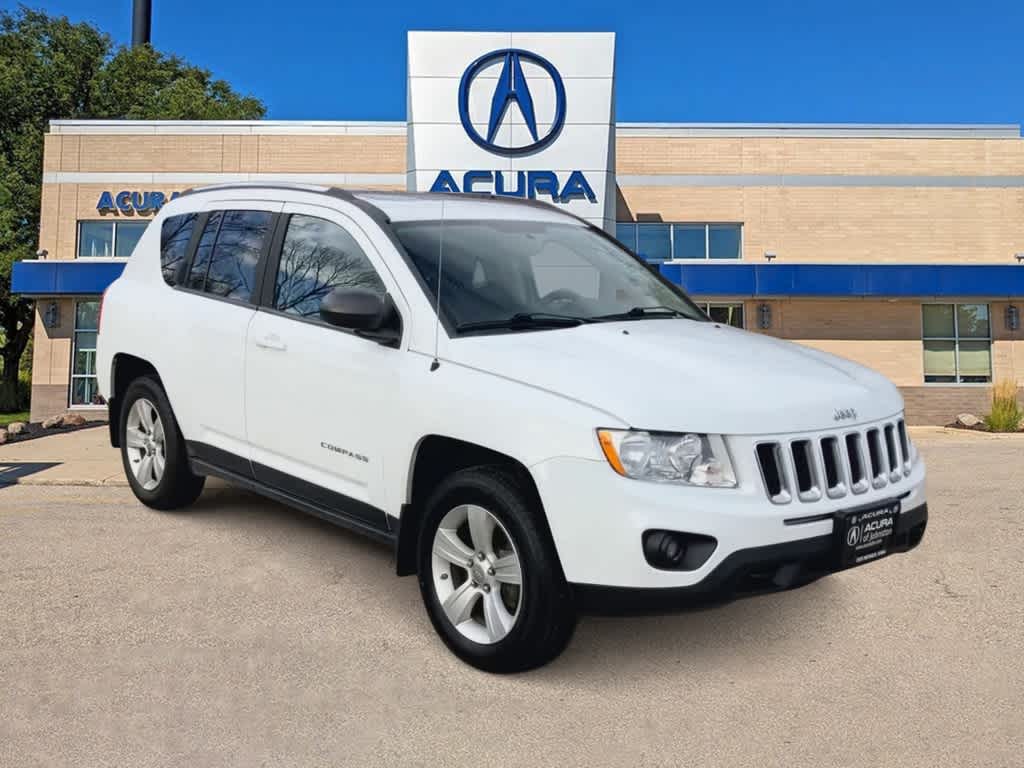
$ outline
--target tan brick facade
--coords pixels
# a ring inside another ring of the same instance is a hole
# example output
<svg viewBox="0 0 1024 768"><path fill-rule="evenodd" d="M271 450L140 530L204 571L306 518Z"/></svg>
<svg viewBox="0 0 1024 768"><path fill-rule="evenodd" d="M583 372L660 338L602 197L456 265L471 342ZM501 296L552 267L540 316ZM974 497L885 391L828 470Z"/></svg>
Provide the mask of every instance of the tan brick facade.
<svg viewBox="0 0 1024 768"><path fill-rule="evenodd" d="M839 136L822 128L821 135L803 137L744 135L742 130L723 130L724 135L677 135L652 129L652 135L619 135L616 146L620 219L742 223L742 259L760 263L766 250L777 254L777 263L1013 264L1013 254L1024 250L1024 143L1020 137L901 137L895 129L886 136ZM406 145L403 124L305 124L296 126L250 123L184 128L149 123L139 127L61 126L46 137L39 247L52 259L75 258L79 220L121 218L121 213L97 213L99 194L120 189L171 192L221 179L249 178L254 174L336 177L355 187L404 188ZM921 301L799 300L770 300L772 326L764 332L841 355L880 370L905 391L911 423L946 423L959 411L986 411L990 387L924 385ZM32 418L41 418L67 406L74 316L73 299L60 299L61 326L51 329L36 321ZM1011 378L1024 387L1024 332L1005 329L1006 301L991 301L993 378ZM756 330L758 301L745 300L748 329Z"/></svg>

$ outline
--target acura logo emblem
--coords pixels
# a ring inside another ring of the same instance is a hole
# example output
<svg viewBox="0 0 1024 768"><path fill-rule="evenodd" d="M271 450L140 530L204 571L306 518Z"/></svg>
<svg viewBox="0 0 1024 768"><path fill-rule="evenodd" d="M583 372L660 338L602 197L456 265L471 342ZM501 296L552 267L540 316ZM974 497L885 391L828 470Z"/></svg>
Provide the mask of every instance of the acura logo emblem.
<svg viewBox="0 0 1024 768"><path fill-rule="evenodd" d="M563 127L566 107L565 91L561 76L551 63L537 54L521 49L504 49L490 52L475 60L467 69L461 79L458 96L460 120L469 138L487 151L504 156L517 156L539 151L554 141ZM486 136L482 136L472 122L470 116L470 89L477 76L486 68L498 62L503 64L491 99ZM555 109L553 116L542 115L542 128L546 122L544 118L551 119L542 136L539 127L532 94L522 67L524 61L543 69L554 85ZM503 145L494 141L513 102L518 107L532 142L516 146Z"/></svg>

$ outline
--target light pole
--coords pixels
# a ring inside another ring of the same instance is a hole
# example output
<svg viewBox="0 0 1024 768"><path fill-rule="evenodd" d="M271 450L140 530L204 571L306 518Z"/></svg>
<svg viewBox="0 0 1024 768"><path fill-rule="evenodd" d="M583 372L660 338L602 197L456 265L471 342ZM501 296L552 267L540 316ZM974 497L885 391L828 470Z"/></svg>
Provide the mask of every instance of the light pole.
<svg viewBox="0 0 1024 768"><path fill-rule="evenodd" d="M141 45L149 44L151 40L151 26L152 4L152 0L133 0L132 27L132 47L137 47Z"/></svg>

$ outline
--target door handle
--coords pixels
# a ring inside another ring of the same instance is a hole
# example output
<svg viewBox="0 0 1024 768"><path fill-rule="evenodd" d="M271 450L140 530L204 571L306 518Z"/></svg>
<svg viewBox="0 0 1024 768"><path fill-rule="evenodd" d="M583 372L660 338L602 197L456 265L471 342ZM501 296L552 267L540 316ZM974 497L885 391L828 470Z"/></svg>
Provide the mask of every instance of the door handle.
<svg viewBox="0 0 1024 768"><path fill-rule="evenodd" d="M284 351L287 349L287 345L275 334L269 334L261 338L257 338L255 341L255 345L263 349L280 351Z"/></svg>

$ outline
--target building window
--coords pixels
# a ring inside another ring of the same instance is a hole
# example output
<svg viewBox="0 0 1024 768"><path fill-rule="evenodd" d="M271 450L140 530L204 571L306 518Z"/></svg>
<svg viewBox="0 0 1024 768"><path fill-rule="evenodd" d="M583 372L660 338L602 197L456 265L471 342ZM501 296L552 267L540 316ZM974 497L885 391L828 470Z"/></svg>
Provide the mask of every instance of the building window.
<svg viewBox="0 0 1024 768"><path fill-rule="evenodd" d="M740 259L742 251L742 225L729 223L616 222L616 238L647 261L656 263L675 260Z"/></svg>
<svg viewBox="0 0 1024 768"><path fill-rule="evenodd" d="M924 363L924 379L926 383L983 383L991 381L991 330L989 306L985 304L924 304L922 308Z"/></svg>
<svg viewBox="0 0 1024 768"><path fill-rule="evenodd" d="M146 228L148 221L79 221L78 258L114 257L125 258L129 257Z"/></svg>
<svg viewBox="0 0 1024 768"><path fill-rule="evenodd" d="M78 301L75 306L75 318L70 402L71 406L96 405L103 405L105 400L98 394L96 372L96 343L98 327L99 301Z"/></svg>
<svg viewBox="0 0 1024 768"><path fill-rule="evenodd" d="M744 318L744 307L742 303L702 303L701 305L712 321L742 329L745 327Z"/></svg>

